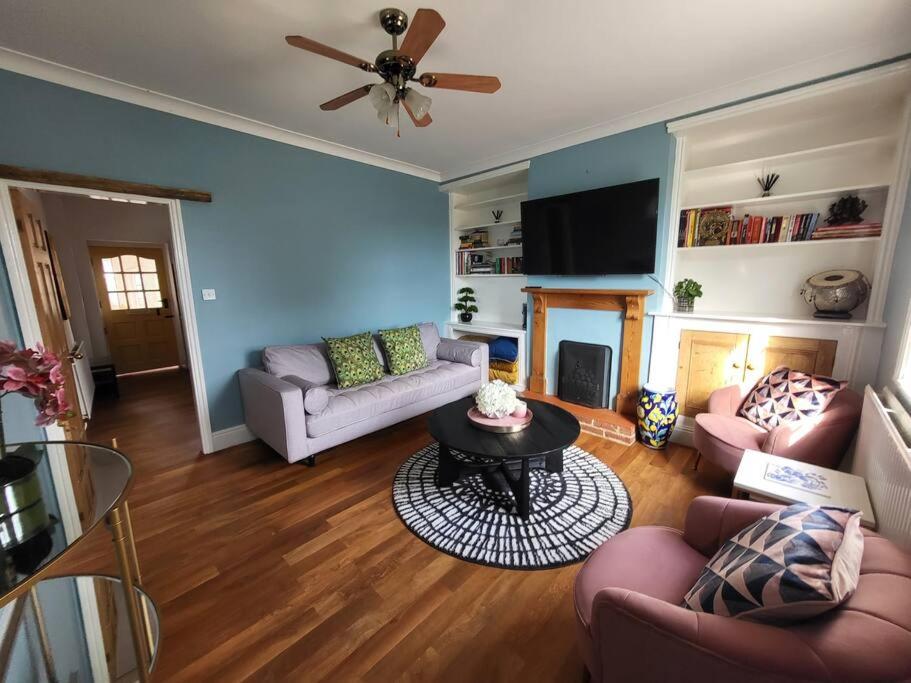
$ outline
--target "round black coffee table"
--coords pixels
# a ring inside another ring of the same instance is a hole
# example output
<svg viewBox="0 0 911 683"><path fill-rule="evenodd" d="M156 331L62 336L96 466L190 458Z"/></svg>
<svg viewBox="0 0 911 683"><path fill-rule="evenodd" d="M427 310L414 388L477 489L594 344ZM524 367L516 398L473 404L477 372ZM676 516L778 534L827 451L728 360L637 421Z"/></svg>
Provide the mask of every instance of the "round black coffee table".
<svg viewBox="0 0 911 683"><path fill-rule="evenodd" d="M518 513L523 519L528 519L530 512L529 485L531 469L545 468L550 473L563 471L563 449L573 444L580 434L579 422L572 414L557 406L534 400L525 401L534 416L529 427L520 432L505 434L488 432L473 425L467 417L467 412L474 404L474 397L467 397L436 409L429 418L429 432L440 443L437 482L439 486L451 486L464 476L481 472L488 487L513 493Z"/></svg>

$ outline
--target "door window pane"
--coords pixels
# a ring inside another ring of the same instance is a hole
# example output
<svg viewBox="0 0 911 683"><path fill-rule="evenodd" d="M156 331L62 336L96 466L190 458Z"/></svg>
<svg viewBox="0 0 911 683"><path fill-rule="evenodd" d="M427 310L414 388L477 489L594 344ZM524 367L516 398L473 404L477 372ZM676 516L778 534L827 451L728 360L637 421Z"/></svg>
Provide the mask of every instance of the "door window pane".
<svg viewBox="0 0 911 683"><path fill-rule="evenodd" d="M130 309L141 309L145 308L145 299L142 291L136 292L127 292L127 298Z"/></svg>
<svg viewBox="0 0 911 683"><path fill-rule="evenodd" d="M124 291L124 285L123 276L119 273L105 273L104 276L107 292Z"/></svg>
<svg viewBox="0 0 911 683"><path fill-rule="evenodd" d="M120 266L119 257L115 257L111 258L102 258L102 264L103 272L116 272L120 271Z"/></svg>
<svg viewBox="0 0 911 683"><path fill-rule="evenodd" d="M145 291L146 306L149 308L161 308L162 306L161 294L160 291Z"/></svg>
<svg viewBox="0 0 911 683"><path fill-rule="evenodd" d="M128 254L120 256L122 267L122 272L139 272L139 268L137 256Z"/></svg>
<svg viewBox="0 0 911 683"><path fill-rule="evenodd" d="M148 290L159 290L159 282L157 274L142 273L142 279L143 289Z"/></svg>
<svg viewBox="0 0 911 683"><path fill-rule="evenodd" d="M138 291L143 289L141 276L139 274L131 273L125 273L123 276L127 291Z"/></svg>
<svg viewBox="0 0 911 683"><path fill-rule="evenodd" d="M112 310L122 310L127 309L127 304L126 295L122 292L113 292L108 294L110 306Z"/></svg>
<svg viewBox="0 0 911 683"><path fill-rule="evenodd" d="M141 272L146 273L156 273L157 271L155 260L142 257L139 257L139 263Z"/></svg>

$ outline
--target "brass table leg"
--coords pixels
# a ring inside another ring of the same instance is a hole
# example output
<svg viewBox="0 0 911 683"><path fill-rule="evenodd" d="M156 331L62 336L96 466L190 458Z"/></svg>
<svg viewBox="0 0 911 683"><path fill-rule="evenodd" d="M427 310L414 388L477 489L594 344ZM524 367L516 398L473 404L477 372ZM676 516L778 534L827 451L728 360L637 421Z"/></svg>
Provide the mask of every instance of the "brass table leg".
<svg viewBox="0 0 911 683"><path fill-rule="evenodd" d="M29 589L29 598L36 622L39 638L41 650L45 665L48 678L51 683L57 683L56 671L52 654L51 647L47 632L44 616L35 587Z"/></svg>
<svg viewBox="0 0 911 683"><path fill-rule="evenodd" d="M129 621L133 638L133 642L140 682L146 683L149 679L149 671L150 651L148 647L148 634L142 618L134 587L138 584L135 569L139 567L135 555L135 548L131 546L132 532L130 526L128 509L125 503L111 510L108 517L111 533L119 566Z"/></svg>

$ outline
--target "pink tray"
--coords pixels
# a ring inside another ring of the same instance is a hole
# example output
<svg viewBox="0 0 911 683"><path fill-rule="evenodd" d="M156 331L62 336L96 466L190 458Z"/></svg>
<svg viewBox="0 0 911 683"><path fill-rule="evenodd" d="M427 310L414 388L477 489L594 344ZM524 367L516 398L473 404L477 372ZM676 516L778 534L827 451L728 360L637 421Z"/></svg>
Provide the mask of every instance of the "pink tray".
<svg viewBox="0 0 911 683"><path fill-rule="evenodd" d="M532 411L528 409L525 416L521 417L508 416L501 418L490 418L482 414L476 407L471 407L467 413L468 418L474 426L487 431L499 433L513 433L523 430L529 426L533 417Z"/></svg>

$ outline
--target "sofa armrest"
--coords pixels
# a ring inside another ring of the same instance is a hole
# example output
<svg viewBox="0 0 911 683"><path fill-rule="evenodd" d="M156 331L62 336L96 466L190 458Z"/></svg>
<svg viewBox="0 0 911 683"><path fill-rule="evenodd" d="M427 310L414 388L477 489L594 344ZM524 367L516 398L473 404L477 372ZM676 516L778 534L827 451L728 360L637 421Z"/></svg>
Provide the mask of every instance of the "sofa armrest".
<svg viewBox="0 0 911 683"><path fill-rule="evenodd" d="M707 412L714 414L724 415L733 417L737 415L739 409L747 395L752 389L752 387L744 384L736 384L712 391L708 399L708 408Z"/></svg>
<svg viewBox="0 0 911 683"><path fill-rule="evenodd" d="M593 604L591 628L595 662L600 671L592 672L594 680L614 680L663 681L696 679L712 681L828 680L832 675L811 647L786 629L712 614L698 613L647 595L621 588L605 588L596 595Z"/></svg>
<svg viewBox="0 0 911 683"><path fill-rule="evenodd" d="M488 382L489 366L489 348L486 342L467 341L448 338L442 338L437 348L437 359L459 363L480 368L482 384Z"/></svg>
<svg viewBox="0 0 911 683"><path fill-rule="evenodd" d="M257 369L243 369L238 372L246 424L253 433L292 463L308 456L306 422L302 389L294 384Z"/></svg>
<svg viewBox="0 0 911 683"><path fill-rule="evenodd" d="M701 496L694 499L688 507L684 525L684 540L697 551L707 556L712 556L724 542L753 522L784 507L781 505L709 496Z"/></svg>

